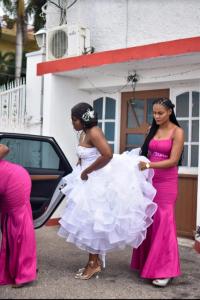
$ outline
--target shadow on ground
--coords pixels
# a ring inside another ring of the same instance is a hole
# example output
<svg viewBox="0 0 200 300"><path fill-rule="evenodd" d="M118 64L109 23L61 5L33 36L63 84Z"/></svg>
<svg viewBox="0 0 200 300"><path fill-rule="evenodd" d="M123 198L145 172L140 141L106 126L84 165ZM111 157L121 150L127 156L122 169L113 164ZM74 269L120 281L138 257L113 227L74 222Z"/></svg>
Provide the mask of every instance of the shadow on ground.
<svg viewBox="0 0 200 300"><path fill-rule="evenodd" d="M181 260L182 276L173 280L171 284L165 288L160 288L152 286L150 281L141 279L137 273L130 270L129 266L132 249L127 247L125 250L111 253L107 255L106 262L106 267L99 276L99 279L93 278L89 280L80 280L74 279L74 274L79 268L84 266L87 260L87 254L83 251L77 249L74 245L67 243L57 235L58 226L48 227L45 226L40 229L36 230L39 274L37 281L25 287L18 289L14 289L9 286L0 286L0 298L3 299L192 299L199 299L200 293L200 255L191 247L179 246L180 250Z"/></svg>

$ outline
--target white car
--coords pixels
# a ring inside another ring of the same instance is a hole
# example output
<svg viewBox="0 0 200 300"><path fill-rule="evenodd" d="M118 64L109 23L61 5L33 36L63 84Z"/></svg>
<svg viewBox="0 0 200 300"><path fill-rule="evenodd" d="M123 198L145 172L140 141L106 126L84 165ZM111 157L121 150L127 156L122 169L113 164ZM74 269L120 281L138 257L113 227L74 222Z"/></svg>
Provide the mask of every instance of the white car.
<svg viewBox="0 0 200 300"><path fill-rule="evenodd" d="M31 204L34 222L34 227L38 228L44 225L65 197L60 191L63 184L62 180L64 176L72 172L72 168L63 152L53 137L40 136L27 134L9 133L0 133L0 143L6 145L11 149L5 159L23 166L29 173L32 179Z"/></svg>

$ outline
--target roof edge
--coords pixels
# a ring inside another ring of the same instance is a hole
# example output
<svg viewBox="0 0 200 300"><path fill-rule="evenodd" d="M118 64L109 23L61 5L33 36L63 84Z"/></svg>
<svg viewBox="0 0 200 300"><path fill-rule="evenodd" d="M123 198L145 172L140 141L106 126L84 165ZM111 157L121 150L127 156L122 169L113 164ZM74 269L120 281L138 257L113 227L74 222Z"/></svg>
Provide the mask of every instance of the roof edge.
<svg viewBox="0 0 200 300"><path fill-rule="evenodd" d="M76 69L89 68L105 65L125 62L133 60L141 60L160 57L165 56L171 56L185 54L189 53L200 52L200 37L190 37L192 38L187 38L168 41L138 46L126 48L111 50L73 57L69 57L61 59L43 62L37 65L37 75L42 75L50 73L55 73L74 70Z"/></svg>

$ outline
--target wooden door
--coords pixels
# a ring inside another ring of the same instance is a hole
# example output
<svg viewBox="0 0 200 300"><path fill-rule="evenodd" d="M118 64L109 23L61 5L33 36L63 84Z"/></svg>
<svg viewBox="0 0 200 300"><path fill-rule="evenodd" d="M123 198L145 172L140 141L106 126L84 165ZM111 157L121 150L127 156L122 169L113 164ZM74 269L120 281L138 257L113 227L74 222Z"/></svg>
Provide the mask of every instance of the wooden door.
<svg viewBox="0 0 200 300"><path fill-rule="evenodd" d="M121 110L121 129L120 148L120 152L131 149L139 147L142 145L146 135L146 133L152 121L153 116L152 115L152 105L155 98L160 97L169 97L169 89L162 90L153 90L132 92L128 92L122 93Z"/></svg>
<svg viewBox="0 0 200 300"><path fill-rule="evenodd" d="M196 229L196 222L197 200L197 175L181 174L179 174L179 188L178 197L176 205L176 219L177 231L178 235L183 237L194 238L194 232Z"/></svg>

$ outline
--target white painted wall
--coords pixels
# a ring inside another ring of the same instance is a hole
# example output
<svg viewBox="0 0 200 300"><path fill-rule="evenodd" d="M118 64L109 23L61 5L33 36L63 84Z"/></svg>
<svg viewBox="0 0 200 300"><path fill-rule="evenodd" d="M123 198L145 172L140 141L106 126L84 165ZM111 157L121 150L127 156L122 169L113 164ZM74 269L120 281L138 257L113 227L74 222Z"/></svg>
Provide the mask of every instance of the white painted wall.
<svg viewBox="0 0 200 300"><path fill-rule="evenodd" d="M68 4L68 0L55 0L51 2L49 1L47 6L46 7L46 27L49 28L55 26L61 25L61 22L65 21L60 13L59 4L62 8L66 8ZM56 3L58 5L55 5ZM55 4L53 4L54 2Z"/></svg>
<svg viewBox="0 0 200 300"><path fill-rule="evenodd" d="M42 86L42 80L43 80L42 76L37 76L36 72L37 64L43 61L44 57L41 51L37 51L35 52L29 53L26 55L27 59L26 82L26 96L27 114L28 122L26 127L25 130L26 133L39 134L41 133L41 116Z"/></svg>
<svg viewBox="0 0 200 300"><path fill-rule="evenodd" d="M179 82L183 85L192 81L200 79L200 64L187 64L177 65L175 60L172 65L169 58L168 63L165 60L165 63L156 67L154 62L151 67L145 68L144 64L140 61L135 69L139 79L136 87L140 89L152 89L157 85L165 87L176 82ZM82 77L77 88L84 90L96 91L101 95L107 92L110 93L113 91L119 90L122 92L127 90L131 90L131 82L126 88L122 89L122 87L126 85L128 73L126 69L124 70L120 70L120 66L116 68L114 64L109 70L101 73L95 72L94 68L90 68L90 75L86 75ZM79 74L84 74L84 69L79 71ZM130 73L135 73L132 71L130 64Z"/></svg>
<svg viewBox="0 0 200 300"><path fill-rule="evenodd" d="M51 136L55 138L71 165L73 166L77 163L76 147L78 143L77 132L73 129L71 121L71 109L76 103L81 102L86 102L90 103L90 96L89 92L85 91L81 91L77 89L78 80L65 77L52 75L45 76L44 89L45 96L43 109L44 113L43 118L44 116L43 130L42 134L47 136ZM51 218L59 218L67 202L64 200L55 212Z"/></svg>
<svg viewBox="0 0 200 300"><path fill-rule="evenodd" d="M123 48L140 45L190 37L199 36L200 20L200 1L196 0L150 0L92 0L78 0L67 12L67 23L72 24L77 23L90 29L91 33L91 45L95 47L96 52L113 49ZM60 19L58 16L58 9L51 5L47 21L47 27L60 25Z"/></svg>
<svg viewBox="0 0 200 300"><path fill-rule="evenodd" d="M71 165L74 165L77 161L77 157L75 152L75 148L77 144L77 138L76 133L72 126L71 121L71 109L76 103L81 102L90 102L90 97L89 92L77 89L78 80L70 78L59 76L53 75L49 75L45 77L44 90L45 96L43 109L44 113L43 118L44 116L43 130L42 135L53 136L57 141L60 146L68 159Z"/></svg>

